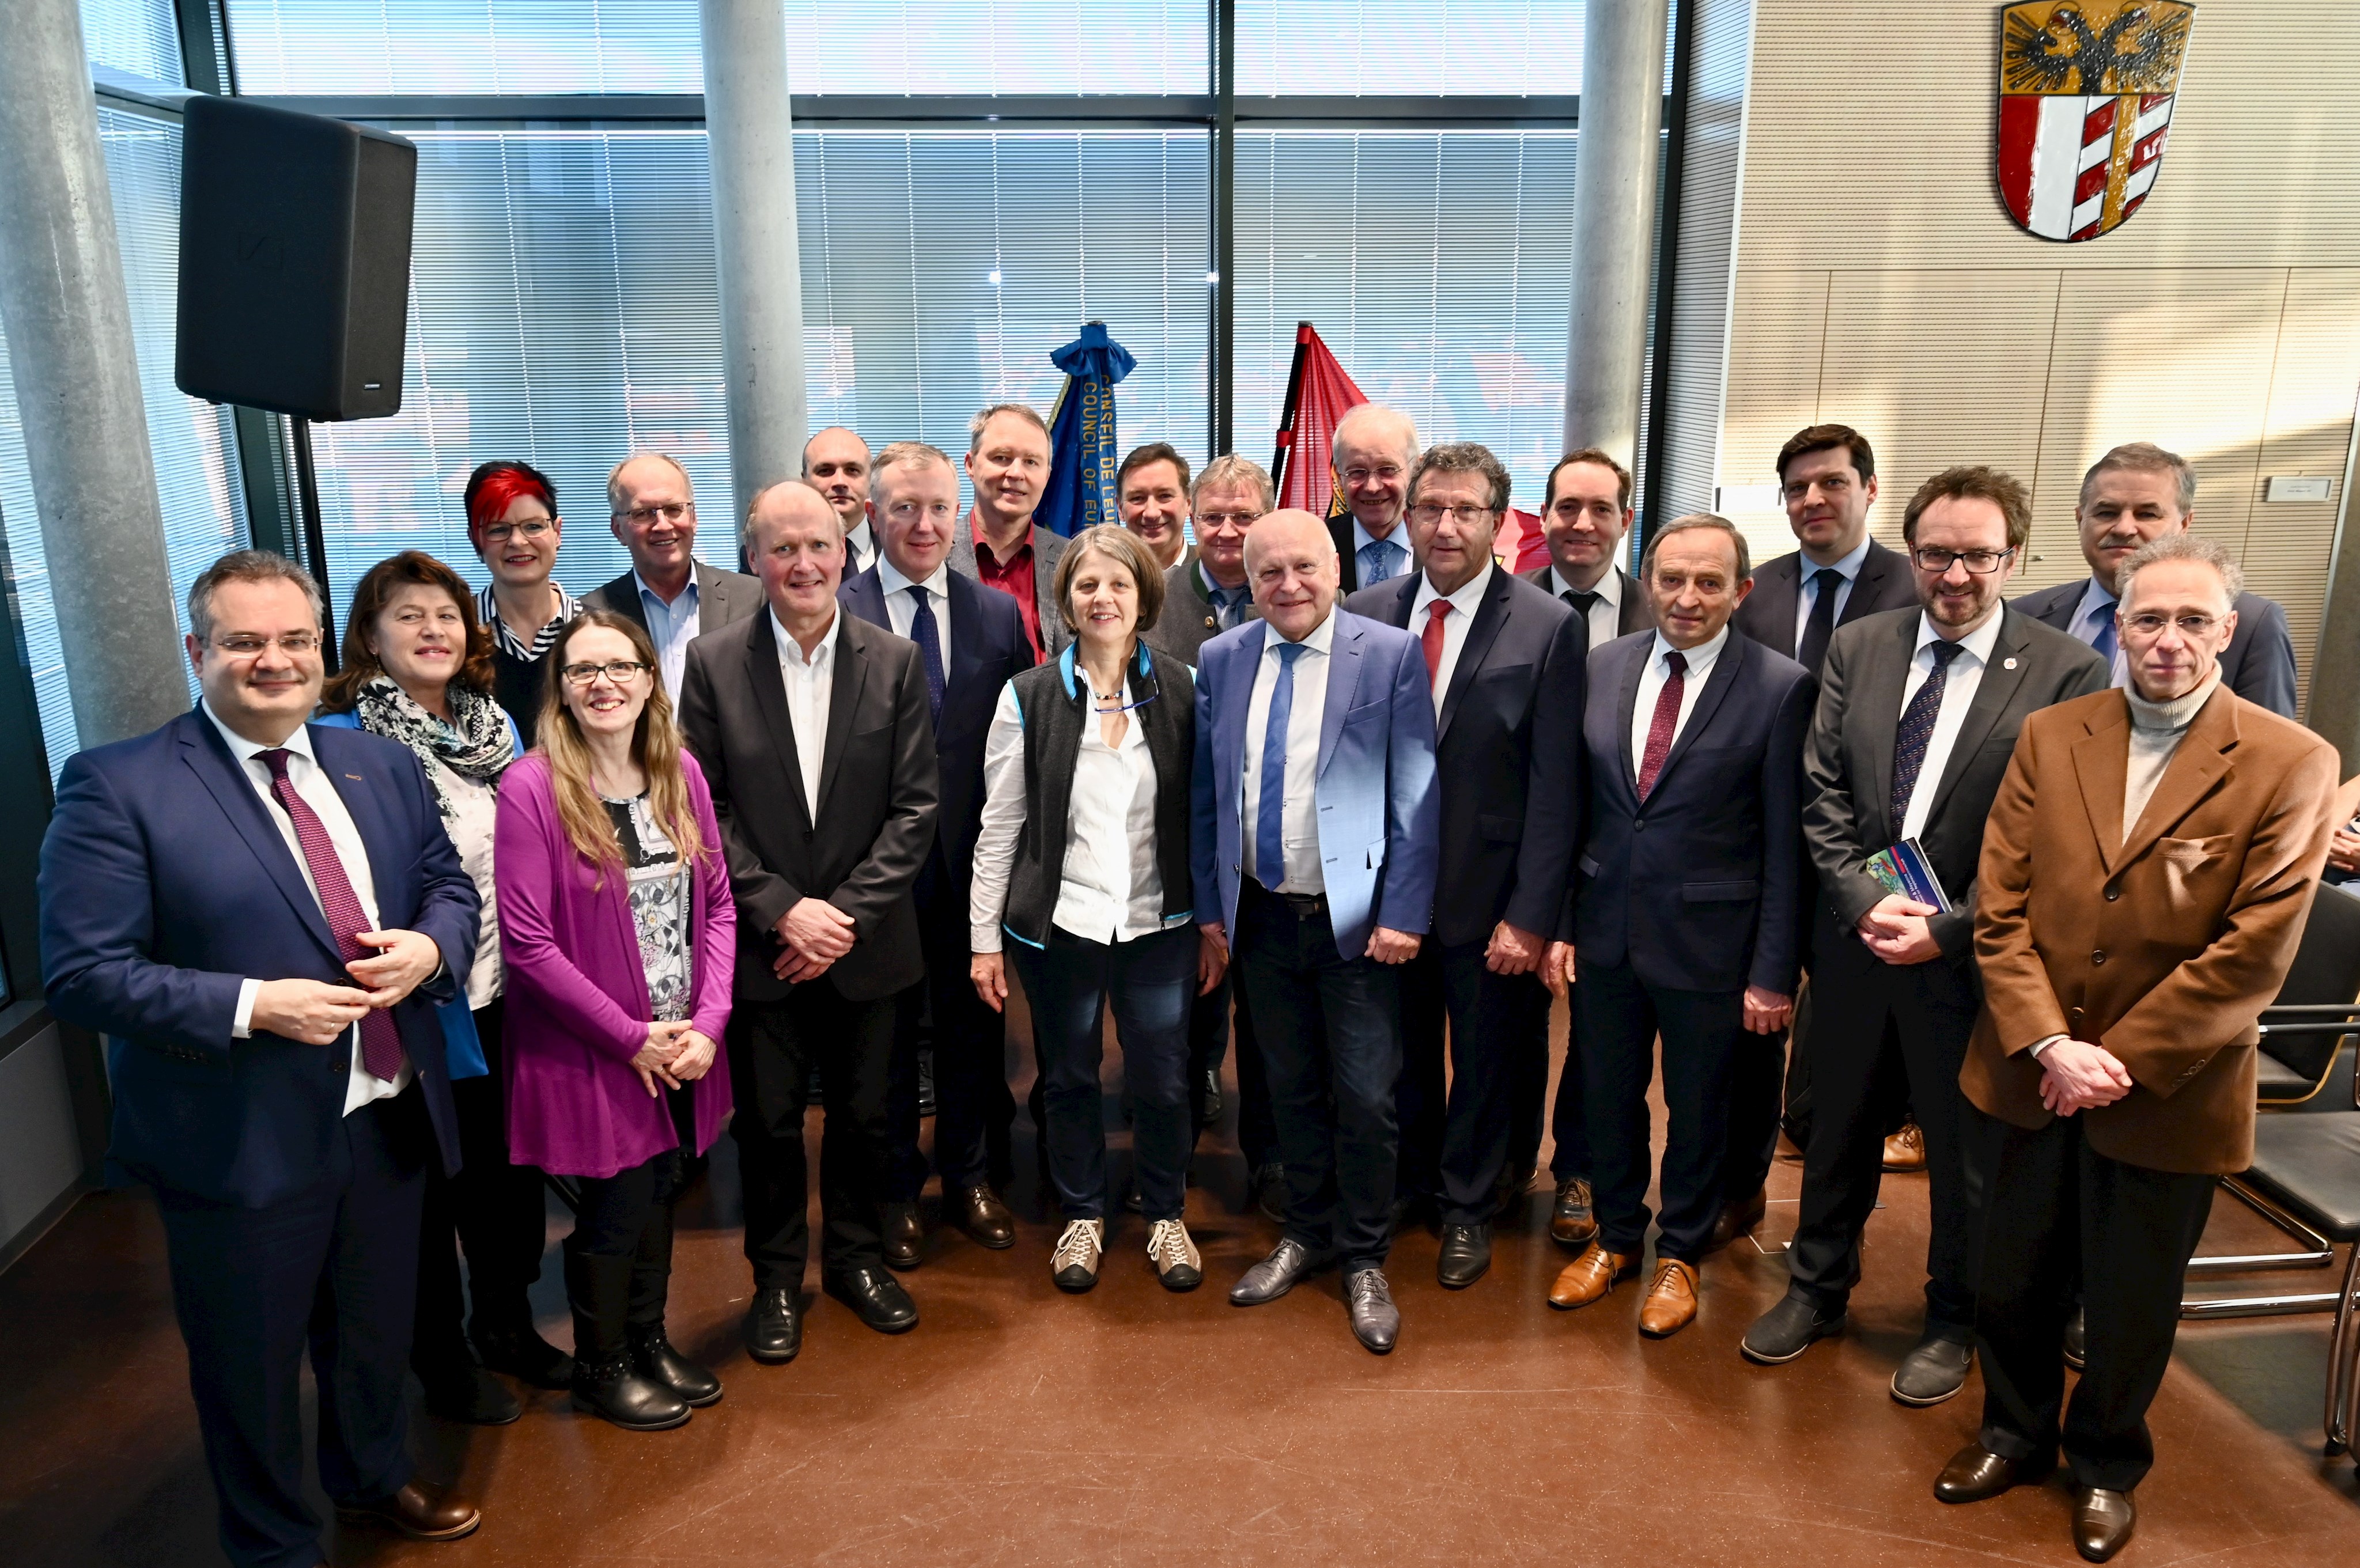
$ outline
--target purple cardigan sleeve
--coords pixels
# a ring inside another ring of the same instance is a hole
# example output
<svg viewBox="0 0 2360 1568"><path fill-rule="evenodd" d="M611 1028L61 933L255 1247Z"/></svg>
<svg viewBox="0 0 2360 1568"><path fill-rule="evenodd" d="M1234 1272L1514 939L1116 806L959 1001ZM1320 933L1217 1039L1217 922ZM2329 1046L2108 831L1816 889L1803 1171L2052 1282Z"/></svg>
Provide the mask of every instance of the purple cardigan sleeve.
<svg viewBox="0 0 2360 1568"><path fill-rule="evenodd" d="M646 1042L647 1024L633 1018L574 964L560 939L559 878L575 857L560 823L545 761L530 756L509 767L500 783L495 836L495 885L504 962L512 984L521 981L554 1021L584 1040L628 1062Z"/></svg>
<svg viewBox="0 0 2360 1568"><path fill-rule="evenodd" d="M682 761L705 854L696 863L697 887L705 915L694 939L693 1018L697 1031L718 1044L730 1016L735 975L737 914L723 844L707 782L695 757L683 749Z"/></svg>

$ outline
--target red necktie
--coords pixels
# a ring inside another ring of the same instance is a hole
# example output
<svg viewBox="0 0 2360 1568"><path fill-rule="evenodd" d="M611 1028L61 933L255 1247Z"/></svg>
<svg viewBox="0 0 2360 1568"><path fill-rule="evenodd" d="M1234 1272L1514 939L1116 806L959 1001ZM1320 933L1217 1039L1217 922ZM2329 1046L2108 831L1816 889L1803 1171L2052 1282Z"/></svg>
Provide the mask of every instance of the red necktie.
<svg viewBox="0 0 2360 1568"><path fill-rule="evenodd" d="M1684 674L1687 667L1684 654L1671 649L1665 655L1669 675L1656 700L1638 774L1636 793L1643 803L1653 789L1674 741L1684 694Z"/></svg>
<svg viewBox="0 0 2360 1568"><path fill-rule="evenodd" d="M257 754L272 773L272 794L290 819L332 933L344 958L348 962L376 955L377 950L363 945L356 938L371 927L322 822L293 787L288 772L290 751L275 747ZM373 1008L360 1020L362 1064L371 1075L388 1082L397 1077L403 1061L399 1031L389 1010Z"/></svg>
<svg viewBox="0 0 2360 1568"><path fill-rule="evenodd" d="M1420 637L1431 690L1438 683L1440 668L1445 648L1444 618L1453 607L1449 600L1438 598L1428 604L1429 619Z"/></svg>

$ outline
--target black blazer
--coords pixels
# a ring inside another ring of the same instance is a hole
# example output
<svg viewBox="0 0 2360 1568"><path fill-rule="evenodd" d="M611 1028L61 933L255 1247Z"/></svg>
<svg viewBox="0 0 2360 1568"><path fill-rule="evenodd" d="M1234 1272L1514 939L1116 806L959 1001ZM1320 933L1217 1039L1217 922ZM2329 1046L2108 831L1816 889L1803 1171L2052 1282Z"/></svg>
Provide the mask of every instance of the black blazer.
<svg viewBox="0 0 2360 1568"><path fill-rule="evenodd" d="M767 606L759 579L746 573L715 568L700 561L694 564L694 579L699 593L698 635L707 635L751 615ZM583 596L585 609L604 609L625 616L646 629L645 613L630 571Z"/></svg>
<svg viewBox="0 0 2360 1568"><path fill-rule="evenodd" d="M1732 625L1751 638L1789 658L1797 649L1796 619L1805 580L1815 568L1796 550L1756 566L1752 591L1734 614ZM1846 626L1872 615L1890 610L1918 607L1918 601L1908 559L1872 539L1837 622Z"/></svg>
<svg viewBox="0 0 2360 1568"><path fill-rule="evenodd" d="M2222 681L2233 692L2291 720L2297 717L2297 664L2285 612L2278 603L2251 593L2241 593L2234 604L2239 626L2220 659ZM2026 594L2011 603L2012 609L2070 636L2074 614L2090 581L2086 577Z"/></svg>
<svg viewBox="0 0 2360 1568"><path fill-rule="evenodd" d="M1815 950L1827 964L1854 954L1875 963L1851 935L1862 916L1885 895L1885 888L1862 868L1865 859L1896 843L1901 825L1891 821L1889 803L1899 717L1920 626L1919 611L1888 611L1840 629L1830 641L1805 760L1804 835L1819 877L1820 926ZM1997 640L1946 763L1919 839L1954 906L1950 913L1929 918L1929 930L1948 963L1968 1000L1973 995L1973 925L1983 833L2025 718L2045 706L2106 688L2106 664L2088 647L2008 607L2002 610Z"/></svg>
<svg viewBox="0 0 2360 1568"><path fill-rule="evenodd" d="M955 572L946 573L949 654L944 702L934 740L940 776L940 798L934 841L961 900L965 898L984 796L984 757L990 722L1001 685L1036 662L1015 600ZM854 616L890 633L890 627L880 575L873 566L842 583L838 601ZM919 660L920 690L923 693L923 659Z"/></svg>
<svg viewBox="0 0 2360 1568"><path fill-rule="evenodd" d="M847 1000L880 999L917 982L923 971L912 885L932 847L938 796L937 770L923 670L915 646L846 614L839 630L817 810L806 800L780 667L773 615L767 612L690 643L680 712L684 739L706 773L739 912L736 996L751 1000L779 1000L792 988L773 973L777 920L804 896L824 898L854 918L856 943L825 975Z"/></svg>
<svg viewBox="0 0 2360 1568"><path fill-rule="evenodd" d="M1590 655L1584 728L1590 808L1568 935L1581 961L1629 965L1648 984L1686 990L1732 992L1751 984L1790 996L1796 990L1807 888L1801 826L1802 756L1816 685L1801 665L1745 637L1729 637L1643 807L1637 797L1631 733L1640 679L1656 642L1653 632L1619 638Z"/></svg>
<svg viewBox="0 0 2360 1568"><path fill-rule="evenodd" d="M1622 635L1655 628L1655 619L1645 593L1641 586L1619 564L1612 569L1615 576L1622 581L1618 612L1618 631ZM1555 592L1552 577L1553 564L1546 563L1535 570L1518 574L1522 581L1532 584L1561 604Z"/></svg>
<svg viewBox="0 0 2360 1568"><path fill-rule="evenodd" d="M1437 722L1441 841L1434 918L1436 937L1445 946L1485 942L1501 919L1545 937L1555 931L1578 839L1582 772L1580 739L1586 631L1568 606L1506 572L1495 569L1474 615ZM1407 630L1423 572L1414 572L1353 593L1344 608Z"/></svg>

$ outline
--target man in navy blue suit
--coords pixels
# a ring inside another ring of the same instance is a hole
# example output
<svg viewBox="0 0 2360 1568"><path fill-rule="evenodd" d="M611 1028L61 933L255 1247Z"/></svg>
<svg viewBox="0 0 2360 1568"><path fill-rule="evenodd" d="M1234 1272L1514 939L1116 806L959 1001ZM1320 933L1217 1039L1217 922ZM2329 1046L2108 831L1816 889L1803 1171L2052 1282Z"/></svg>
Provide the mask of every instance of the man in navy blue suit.
<svg viewBox="0 0 2360 1568"><path fill-rule="evenodd" d="M1004 1023L969 984L968 883L983 796L983 759L989 720L1001 685L1034 663L1032 644L1015 601L947 568L946 559L957 525L958 482L947 454L923 442L891 442L878 453L869 474L871 533L880 547L876 564L845 582L838 597L849 614L916 643L925 662L941 774L941 800L934 847L915 886L932 1018L937 1112L934 1161L942 1174L945 1216L982 1245L998 1250L1014 1244L1013 1216L992 1186L992 1169L1005 1164L1014 1107L1005 1079ZM907 1007L896 1051L891 1112L896 1187L885 1208L885 1259L899 1269L917 1267L923 1236L916 1204L926 1169L918 1147L914 1006Z"/></svg>
<svg viewBox="0 0 2360 1568"><path fill-rule="evenodd" d="M1420 643L1404 631L1337 608L1339 561L1325 523L1306 511L1283 510L1259 518L1247 537L1247 572L1262 619L1221 634L1199 649L1192 842L1195 899L1201 930L1233 955L1255 1018L1289 1190L1284 1237L1229 1293L1239 1306L1276 1300L1312 1270L1341 1258L1351 1330L1371 1352L1390 1352L1400 1324L1382 1268L1390 1247L1397 1151L1394 1096L1401 1063L1399 966L1415 956L1432 919L1439 831L1432 697Z"/></svg>
<svg viewBox="0 0 2360 1568"><path fill-rule="evenodd" d="M457 1171L458 1141L435 1004L452 998L475 953L480 907L414 757L400 745L361 732L306 725L322 690L322 601L309 575L276 554L242 550L217 561L191 588L187 648L203 695L197 709L145 735L77 755L65 766L43 852L39 885L47 999L60 1018L110 1036L114 1114L109 1161L120 1175L154 1185L225 1552L240 1568L305 1568L325 1562L317 1519L304 1500L299 1372L307 1337L319 1391L318 1470L342 1517L432 1541L475 1530L478 1510L412 1479L403 1401L427 1160Z"/></svg>
<svg viewBox="0 0 2360 1568"><path fill-rule="evenodd" d="M1543 966L1553 990L1574 983L1598 1236L1551 1288L1550 1304L1565 1309L1591 1303L1639 1269L1648 1222L1649 1086L1660 1032L1667 1121L1656 1269L1638 1321L1643 1335L1665 1338L1695 1319L1699 1271L1719 1211L1733 1060L1746 1034L1773 1035L1790 1021L1807 888L1801 823L1802 755L1816 689L1802 665L1730 628L1731 616L1752 586L1745 539L1727 519L1699 513L1666 523L1648 542L1641 576L1656 610L1657 630L1618 638L1590 657L1584 727L1590 807L1568 918Z"/></svg>

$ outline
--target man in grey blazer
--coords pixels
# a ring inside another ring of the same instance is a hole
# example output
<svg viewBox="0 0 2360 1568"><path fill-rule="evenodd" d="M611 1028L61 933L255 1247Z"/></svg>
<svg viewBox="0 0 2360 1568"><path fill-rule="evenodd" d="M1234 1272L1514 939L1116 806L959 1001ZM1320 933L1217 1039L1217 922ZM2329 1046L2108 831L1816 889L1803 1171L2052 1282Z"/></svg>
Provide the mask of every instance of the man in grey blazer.
<svg viewBox="0 0 2360 1568"><path fill-rule="evenodd" d="M693 555L697 522L692 483L683 465L668 455L648 452L627 458L611 472L607 485L613 533L631 557L631 570L584 596L585 608L613 611L640 624L656 647L665 691L677 710L689 640L749 616L763 604L762 588L753 576L708 565Z"/></svg>
<svg viewBox="0 0 2360 1568"><path fill-rule="evenodd" d="M2121 562L2154 538L2191 528L2195 520L2196 477L2185 459L2149 442L2132 442L2111 449L2086 472L2075 510L2081 549L2092 575L2027 594L2012 607L2095 648L2110 665L2112 685L2125 684L2125 665L2115 640L2116 573ZM2289 718L2297 717L2297 665L2283 606L2248 591L2236 597L2237 627L2220 660L2222 683L2236 694Z"/></svg>
<svg viewBox="0 0 2360 1568"><path fill-rule="evenodd" d="M2002 604L2002 591L2031 534L2030 495L2014 477L1986 467L1956 467L1931 476L1910 500L1903 524L1920 608L1876 614L1841 628L1831 637L1806 757L1805 839L1817 870L1814 1023L1808 1041L1813 1105L1797 1232L1789 1250L1789 1293L1753 1326L1741 1348L1750 1361L1780 1365L1843 1325L1848 1294L1862 1268L1861 1235L1878 1195L1884 1136L1895 1098L1906 1091L1926 1144L1930 1213L1925 1334L1892 1377L1892 1397L1908 1406L1938 1404L1959 1392L1972 1363L1976 1281L1972 1255L1986 1170L1958 1078L1982 998L1972 944L1978 869L1985 823L2027 714L2105 687L2105 666L2087 647ZM1864 867L1868 859L1906 838L1920 844L1950 904L1947 910L1893 893Z"/></svg>
<svg viewBox="0 0 2360 1568"><path fill-rule="evenodd" d="M1038 660L1056 655L1071 638L1055 603L1054 582L1066 539L1034 525L1034 514L1044 494L1050 468L1048 428L1035 410L1017 403L984 408L970 420L970 450L964 463L975 498L967 527L956 534L947 560L950 570L1015 597Z"/></svg>

